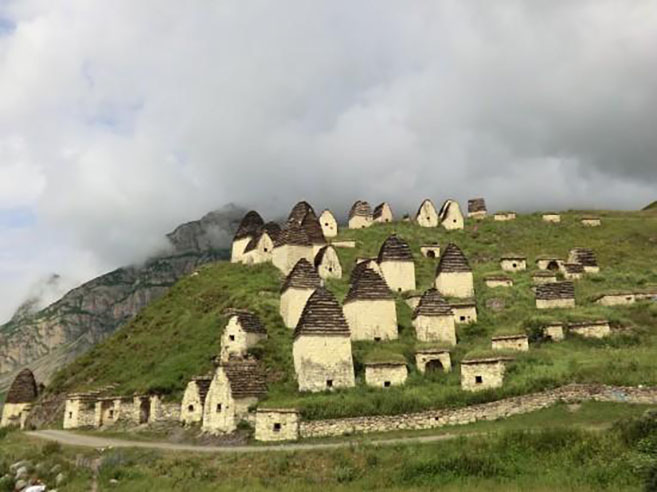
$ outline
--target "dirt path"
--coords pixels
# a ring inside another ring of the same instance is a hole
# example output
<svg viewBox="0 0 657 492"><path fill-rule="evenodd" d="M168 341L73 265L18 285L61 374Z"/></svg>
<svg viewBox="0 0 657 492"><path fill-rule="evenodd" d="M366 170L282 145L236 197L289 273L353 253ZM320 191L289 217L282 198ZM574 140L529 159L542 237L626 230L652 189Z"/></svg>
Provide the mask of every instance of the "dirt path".
<svg viewBox="0 0 657 492"><path fill-rule="evenodd" d="M39 430L25 433L29 436L57 442L66 445L99 448L117 448L122 447L156 449L179 451L219 453L239 453L285 451L297 451L330 449L362 445L383 446L410 443L428 443L453 439L458 437L475 435L475 433L467 434L445 434L366 441L348 440L338 442L298 444L294 443L274 445L248 446L207 446L158 442L136 441L78 434L70 431L56 430Z"/></svg>

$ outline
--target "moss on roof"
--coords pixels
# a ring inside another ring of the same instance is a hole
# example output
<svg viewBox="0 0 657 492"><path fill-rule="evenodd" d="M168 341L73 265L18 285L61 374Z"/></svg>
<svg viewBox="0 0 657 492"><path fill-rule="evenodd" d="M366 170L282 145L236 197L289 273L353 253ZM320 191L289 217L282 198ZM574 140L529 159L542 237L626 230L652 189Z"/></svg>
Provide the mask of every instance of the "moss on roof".
<svg viewBox="0 0 657 492"><path fill-rule="evenodd" d="M406 358L402 354L379 348L376 348L366 354L363 359L364 364L382 364L387 363L402 364L406 364Z"/></svg>
<svg viewBox="0 0 657 492"><path fill-rule="evenodd" d="M501 350L483 349L476 349L471 351L466 354L462 361L464 362L481 360L492 359L513 359L517 354L512 351Z"/></svg>

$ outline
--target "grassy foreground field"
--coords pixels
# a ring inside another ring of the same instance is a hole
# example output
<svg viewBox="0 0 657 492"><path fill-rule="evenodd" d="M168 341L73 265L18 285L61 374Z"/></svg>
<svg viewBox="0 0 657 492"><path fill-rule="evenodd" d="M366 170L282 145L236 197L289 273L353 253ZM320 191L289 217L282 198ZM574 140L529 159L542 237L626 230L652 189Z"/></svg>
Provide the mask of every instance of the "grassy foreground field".
<svg viewBox="0 0 657 492"><path fill-rule="evenodd" d="M464 250L474 270L479 322L458 328L459 343L451 355L455 369L451 374L420 375L412 364L416 343L411 321L411 311L400 297L397 301L400 339L389 343L354 343L358 387L325 394L298 394L292 363L292 331L284 327L277 311L281 278L271 265L245 267L222 262L201 268L198 274L179 281L168 294L145 309L135 320L56 375L49 392L93 389L116 383L115 393L160 392L173 399L179 398L190 377L210 371L226 319L221 314L227 308L247 308L261 316L270 337L254 350L267 367L269 390L264 405L297 406L308 419L371 414L392 414L445 406L457 406L535 391L572 382L594 382L621 385L657 385L657 303L644 302L632 306L611 308L594 305L590 299L596 294L619 289L639 289L657 285L657 212L602 212L603 227L586 229L578 221L584 213L564 212L561 224L543 223L539 214L522 215L514 222L467 221L465 231L447 232L440 228L426 229L404 222L376 226L363 230L341 232L340 239L356 239L357 249L339 249L344 272L342 280L328 282L328 286L341 300L348 290L348 277L357 256L375 256L386 237L394 231L409 243L415 256L418 291L431 287L437 261L420 256L420 244L431 242L455 242ZM458 362L469 350L490 348L490 336L501 329L520 329L534 335L538 327L548 320L571 321L606 318L622 330L601 342L573 337L561 343L533 343L530 352L519 356L508 371L504 388L475 394L460 391ZM530 278L536 256L550 253L564 258L572 247L590 247L596 252L602 273L587 276L576 284L577 309L536 312ZM406 386L380 390L364 386L362 361L374 348L404 355L411 368ZM516 284L510 289L491 289L484 286L483 275L499 271L498 258L508 251L528 256L530 270L512 275ZM489 300L503 301L505 308L497 313L486 306Z"/></svg>
<svg viewBox="0 0 657 492"><path fill-rule="evenodd" d="M152 490L165 491L268 490L303 491L319 487L328 490L360 491L365 490L466 490L516 491L525 490L566 490L581 491L614 490L654 490L657 460L657 419L642 407L623 404L586 403L575 408L564 405L503 421L463 426L464 431L488 432L488 434L424 444L398 444L380 447L363 445L330 450L290 451L226 455L200 454L116 448L102 451L63 447L32 440L17 432L0 435L0 476L18 459L27 459L48 469L55 464L62 466L67 476L66 490L89 490L94 480L101 490L134 491Z"/></svg>

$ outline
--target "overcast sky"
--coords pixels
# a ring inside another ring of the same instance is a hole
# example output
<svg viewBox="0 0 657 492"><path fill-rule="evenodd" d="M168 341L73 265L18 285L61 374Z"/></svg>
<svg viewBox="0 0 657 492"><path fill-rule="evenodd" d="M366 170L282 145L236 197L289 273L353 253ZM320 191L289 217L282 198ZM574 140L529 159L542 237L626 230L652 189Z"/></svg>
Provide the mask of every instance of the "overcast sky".
<svg viewBox="0 0 657 492"><path fill-rule="evenodd" d="M0 0L0 320L8 317L34 280L55 271L74 283L146 256L172 227L231 201L258 208L266 218L287 211L294 202L305 197L319 209L329 206L343 213L355 199L391 202L398 213L416 209L421 200L485 196L490 210L592 207L636 209L657 198L657 3L649 0L416 1L200 0Z"/></svg>

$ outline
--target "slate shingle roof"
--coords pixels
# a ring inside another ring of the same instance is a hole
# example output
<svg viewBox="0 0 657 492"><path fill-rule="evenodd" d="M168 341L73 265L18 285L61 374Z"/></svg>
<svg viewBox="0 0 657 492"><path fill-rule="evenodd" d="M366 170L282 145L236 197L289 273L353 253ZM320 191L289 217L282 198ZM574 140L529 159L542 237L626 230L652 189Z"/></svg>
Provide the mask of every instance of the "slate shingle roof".
<svg viewBox="0 0 657 492"><path fill-rule="evenodd" d="M327 244L322 230L321 225L318 219L313 211L309 211L305 216L302 222L302 226L305 230L311 243L314 244Z"/></svg>
<svg viewBox="0 0 657 492"><path fill-rule="evenodd" d="M315 289L321 286L321 280L315 268L305 258L301 258L295 265L285 279L281 289L281 294L290 288L307 289Z"/></svg>
<svg viewBox="0 0 657 492"><path fill-rule="evenodd" d="M389 205L385 202L383 202L376 206L373 213L373 218L375 219L380 218L382 214L385 207L388 206L389 209Z"/></svg>
<svg viewBox="0 0 657 492"><path fill-rule="evenodd" d="M377 273L371 269L367 269L358 276L353 284L351 284L350 289L344 301L344 303L360 300L388 300L394 298L384 279Z"/></svg>
<svg viewBox="0 0 657 492"><path fill-rule="evenodd" d="M378 254L377 261L380 263L387 261L413 262L413 257L410 248L407 243L395 235L391 235L385 240L380 249Z"/></svg>
<svg viewBox="0 0 657 492"><path fill-rule="evenodd" d="M235 314L234 316L237 316L239 324L245 331L249 333L266 334L266 329L262 324L259 318L254 314L250 312L246 311L242 311Z"/></svg>
<svg viewBox="0 0 657 492"><path fill-rule="evenodd" d="M287 223L294 222L300 225L305 217L309 212L315 213L313 208L308 202L304 201L300 201L293 207L288 217Z"/></svg>
<svg viewBox="0 0 657 492"><path fill-rule="evenodd" d="M253 360L233 360L220 364L223 369L230 384L231 393L234 398L258 397L263 395L266 391L265 377L262 369L258 362Z"/></svg>
<svg viewBox="0 0 657 492"><path fill-rule="evenodd" d="M376 259L369 260L364 260L358 263L353 269L350 276L350 284L355 283L358 277L365 271L372 268L369 265L370 261L376 261Z"/></svg>
<svg viewBox="0 0 657 492"><path fill-rule="evenodd" d="M349 219L350 219L356 216L362 216L367 217L372 215L371 207L367 201L357 200L352 206L349 213Z"/></svg>
<svg viewBox="0 0 657 492"><path fill-rule="evenodd" d="M536 299L543 300L575 299L574 283L567 281L563 282L559 282L536 285Z"/></svg>
<svg viewBox="0 0 657 492"><path fill-rule="evenodd" d="M333 295L325 287L320 287L309 298L304 308L294 333L295 338L301 335L311 334L320 334L337 335L349 337L350 332L341 307Z"/></svg>
<svg viewBox="0 0 657 492"><path fill-rule="evenodd" d="M487 210L484 198L476 198L468 200L468 212L470 213L483 212L487 212Z"/></svg>
<svg viewBox="0 0 657 492"><path fill-rule="evenodd" d="M260 215L255 211L249 211L244 217L240 223L234 238L236 240L255 235L260 229L264 225L264 221Z"/></svg>
<svg viewBox="0 0 657 492"><path fill-rule="evenodd" d="M33 374L30 369L25 368L19 372L10 387L5 400L5 404L9 404L32 403L38 397L38 388Z"/></svg>
<svg viewBox="0 0 657 492"><path fill-rule="evenodd" d="M566 272L570 274L573 274L584 273L584 267L582 264L576 263L565 263L564 266Z"/></svg>
<svg viewBox="0 0 657 492"><path fill-rule="evenodd" d="M586 267L597 267L598 265L597 259L595 254L592 249L584 248L573 248L570 252L569 256L576 262Z"/></svg>
<svg viewBox="0 0 657 492"><path fill-rule="evenodd" d="M436 271L436 275L442 273L465 272L472 272L472 270L467 259L459 247L453 243L449 243L445 249L441 257Z"/></svg>
<svg viewBox="0 0 657 492"><path fill-rule="evenodd" d="M197 387L199 395L201 406L203 406L208 392L212 379L211 377L198 377L193 379Z"/></svg>
<svg viewBox="0 0 657 492"><path fill-rule="evenodd" d="M440 316L453 316L453 311L450 305L446 302L437 289L432 288L424 292L419 302L412 315L412 320L419 316L435 317Z"/></svg>
<svg viewBox="0 0 657 492"><path fill-rule="evenodd" d="M277 223L273 222L268 222L257 231L253 237L249 242L243 251L246 253L253 250L257 248L259 242L264 234L267 234L274 244L277 242L279 237L281 233L281 228Z"/></svg>
<svg viewBox="0 0 657 492"><path fill-rule="evenodd" d="M305 228L295 222L290 222L283 228L274 246L292 245L307 246L312 246L312 244Z"/></svg>

